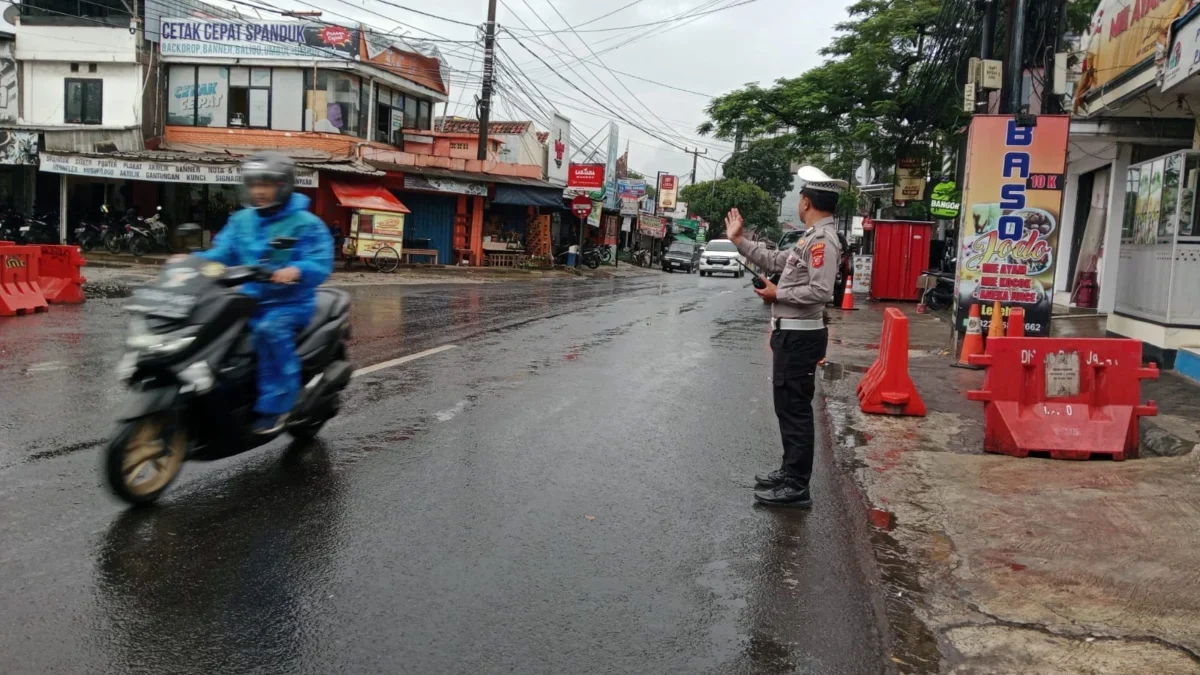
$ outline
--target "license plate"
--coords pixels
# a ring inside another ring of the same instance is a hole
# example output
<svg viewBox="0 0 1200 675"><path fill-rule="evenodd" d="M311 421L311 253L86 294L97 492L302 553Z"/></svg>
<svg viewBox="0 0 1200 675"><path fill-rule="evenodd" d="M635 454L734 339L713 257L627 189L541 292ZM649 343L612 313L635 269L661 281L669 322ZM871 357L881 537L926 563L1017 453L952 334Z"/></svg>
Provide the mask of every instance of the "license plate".
<svg viewBox="0 0 1200 675"><path fill-rule="evenodd" d="M182 319L188 317L196 302L196 296L188 294L179 294L167 292L157 288L139 288L133 292L130 303L125 308L131 311L143 313L148 315L174 319Z"/></svg>

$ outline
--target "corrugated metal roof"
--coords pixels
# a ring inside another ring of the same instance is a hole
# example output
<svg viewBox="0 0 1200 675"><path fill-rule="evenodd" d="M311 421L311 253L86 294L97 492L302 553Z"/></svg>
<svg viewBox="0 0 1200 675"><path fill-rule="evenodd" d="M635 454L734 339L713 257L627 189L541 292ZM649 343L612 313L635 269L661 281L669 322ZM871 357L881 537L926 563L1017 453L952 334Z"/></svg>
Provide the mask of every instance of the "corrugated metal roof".
<svg viewBox="0 0 1200 675"><path fill-rule="evenodd" d="M374 161L370 161L366 163L383 171L407 173L473 182L493 183L541 188L553 188L561 191L562 187L539 179L443 169L437 168L408 166Z"/></svg>
<svg viewBox="0 0 1200 675"><path fill-rule="evenodd" d="M434 129L440 132L449 133L456 133L479 134L479 122L475 120L449 117L442 117L435 120ZM489 134L500 135L517 135L525 133L533 123L529 121L491 121L489 125Z"/></svg>

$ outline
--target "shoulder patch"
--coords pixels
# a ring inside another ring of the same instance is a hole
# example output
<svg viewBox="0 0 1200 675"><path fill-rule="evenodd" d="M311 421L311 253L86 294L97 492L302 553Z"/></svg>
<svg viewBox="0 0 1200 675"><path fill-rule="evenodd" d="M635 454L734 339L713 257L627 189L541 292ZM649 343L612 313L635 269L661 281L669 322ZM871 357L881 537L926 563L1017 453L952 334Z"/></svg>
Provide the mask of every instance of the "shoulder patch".
<svg viewBox="0 0 1200 675"><path fill-rule="evenodd" d="M815 243L809 248L810 254L811 266L815 269L823 268L825 253L825 244L823 243Z"/></svg>

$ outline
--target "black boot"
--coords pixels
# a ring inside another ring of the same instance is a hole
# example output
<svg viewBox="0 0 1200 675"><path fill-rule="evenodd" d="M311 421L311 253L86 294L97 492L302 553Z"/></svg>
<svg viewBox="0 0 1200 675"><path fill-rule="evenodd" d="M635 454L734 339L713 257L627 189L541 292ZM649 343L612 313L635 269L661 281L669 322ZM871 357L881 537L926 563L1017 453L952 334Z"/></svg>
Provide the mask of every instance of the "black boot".
<svg viewBox="0 0 1200 675"><path fill-rule="evenodd" d="M787 476L782 469L777 469L765 475L755 475L756 488L767 489L772 489L783 484Z"/></svg>
<svg viewBox="0 0 1200 675"><path fill-rule="evenodd" d="M754 492L754 498L757 503L769 506L774 506L802 508L810 508L812 504L811 497L808 487L800 487L786 481L778 486L768 490Z"/></svg>

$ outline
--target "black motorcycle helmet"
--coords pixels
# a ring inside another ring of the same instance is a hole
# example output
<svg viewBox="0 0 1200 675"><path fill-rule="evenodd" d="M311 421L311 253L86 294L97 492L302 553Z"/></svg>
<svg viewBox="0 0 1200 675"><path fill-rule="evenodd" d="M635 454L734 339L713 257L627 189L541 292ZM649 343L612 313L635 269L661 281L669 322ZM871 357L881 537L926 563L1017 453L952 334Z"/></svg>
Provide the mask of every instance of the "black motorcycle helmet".
<svg viewBox="0 0 1200 675"><path fill-rule="evenodd" d="M263 151L250 156L241 166L241 181L240 199L243 207L261 210L274 210L287 203L294 191L295 185L295 165L292 159L286 155L273 151ZM255 206L249 192L249 185L266 182L278 185L275 201L269 205Z"/></svg>

